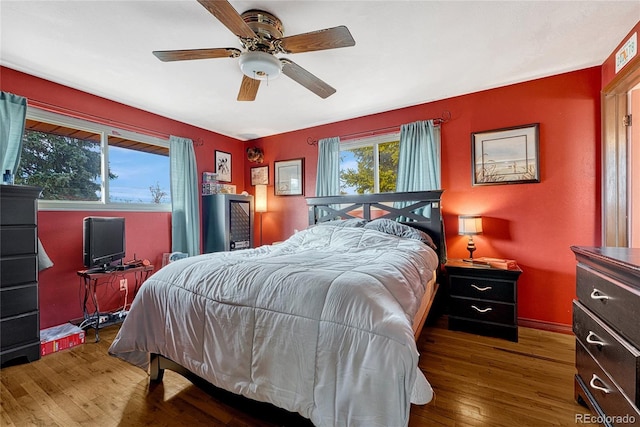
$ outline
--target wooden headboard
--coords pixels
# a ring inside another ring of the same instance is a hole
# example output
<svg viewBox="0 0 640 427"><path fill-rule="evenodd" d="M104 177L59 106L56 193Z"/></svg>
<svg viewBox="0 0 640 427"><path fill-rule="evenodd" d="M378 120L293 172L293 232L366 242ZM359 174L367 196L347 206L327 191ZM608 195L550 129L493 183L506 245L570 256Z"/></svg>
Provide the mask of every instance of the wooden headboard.
<svg viewBox="0 0 640 427"><path fill-rule="evenodd" d="M313 225L319 223L338 219L361 218L368 220L382 218L397 220L426 232L431 236L438 249L438 253L441 263L446 263L446 248L443 222L441 212L441 197L443 190L435 190L431 191L407 192L315 197L306 198L309 209L309 224Z"/></svg>

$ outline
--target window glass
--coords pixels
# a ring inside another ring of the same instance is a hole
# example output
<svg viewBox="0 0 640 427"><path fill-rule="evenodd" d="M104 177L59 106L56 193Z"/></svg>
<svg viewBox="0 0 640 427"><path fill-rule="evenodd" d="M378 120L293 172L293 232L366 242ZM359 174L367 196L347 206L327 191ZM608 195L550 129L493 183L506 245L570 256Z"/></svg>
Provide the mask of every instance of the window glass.
<svg viewBox="0 0 640 427"><path fill-rule="evenodd" d="M101 158L100 135L87 132L71 132L72 129L58 127L49 131L34 129L44 127L35 122L29 120L27 126L33 127L25 129L20 163L15 178L17 184L38 186L43 189L42 197L47 200L94 201L101 201ZM80 136L74 138L73 133Z"/></svg>
<svg viewBox="0 0 640 427"><path fill-rule="evenodd" d="M341 143L340 160L340 180L341 194L367 194L385 192L394 192L396 188L396 179L398 167L399 141L399 134L389 134Z"/></svg>
<svg viewBox="0 0 640 427"><path fill-rule="evenodd" d="M125 148L122 144L113 144L113 138L109 137L108 153L109 163L109 203L151 203L158 204L170 202L170 191L169 161L168 150L164 153L156 153L130 146Z"/></svg>
<svg viewBox="0 0 640 427"><path fill-rule="evenodd" d="M18 184L31 185L43 188L42 198L39 203L39 209L136 210L170 210L170 167L168 141L132 132L116 129L98 124L35 109L28 109L20 163L15 179Z"/></svg>

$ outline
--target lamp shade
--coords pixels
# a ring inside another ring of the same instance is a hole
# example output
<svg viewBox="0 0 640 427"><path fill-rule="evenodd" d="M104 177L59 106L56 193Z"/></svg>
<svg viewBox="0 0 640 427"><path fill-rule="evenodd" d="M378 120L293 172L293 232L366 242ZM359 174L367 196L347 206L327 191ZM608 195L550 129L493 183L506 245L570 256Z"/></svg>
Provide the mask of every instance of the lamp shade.
<svg viewBox="0 0 640 427"><path fill-rule="evenodd" d="M255 212L267 212L267 185L255 185Z"/></svg>
<svg viewBox="0 0 640 427"><path fill-rule="evenodd" d="M459 218L459 235L474 235L483 233L482 221L482 217L478 215L460 215Z"/></svg>
<svg viewBox="0 0 640 427"><path fill-rule="evenodd" d="M239 64L242 72L247 76L256 80L271 80L277 78L280 74L282 70L282 63L274 56L266 52L254 51L242 53L239 59Z"/></svg>

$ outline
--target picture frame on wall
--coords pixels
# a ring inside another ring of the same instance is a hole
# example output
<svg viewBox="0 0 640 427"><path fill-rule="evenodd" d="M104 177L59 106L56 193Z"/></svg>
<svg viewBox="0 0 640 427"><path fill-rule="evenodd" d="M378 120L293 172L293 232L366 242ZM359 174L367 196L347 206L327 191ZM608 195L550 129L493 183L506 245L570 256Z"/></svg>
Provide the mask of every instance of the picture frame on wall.
<svg viewBox="0 0 640 427"><path fill-rule="evenodd" d="M259 167L251 167L251 185L268 185L269 181L269 166L261 166Z"/></svg>
<svg viewBox="0 0 640 427"><path fill-rule="evenodd" d="M472 153L472 186L507 184L540 183L539 140L539 123L525 125L480 132L471 133Z"/></svg>
<svg viewBox="0 0 640 427"><path fill-rule="evenodd" d="M232 178L231 169L232 165L231 160L231 154L226 152L215 150L215 165L217 176L218 181L223 182L231 182L231 176Z"/></svg>
<svg viewBox="0 0 640 427"><path fill-rule="evenodd" d="M274 192L276 196L288 196L303 195L304 183L304 159L300 158L283 161L275 161L274 164Z"/></svg>

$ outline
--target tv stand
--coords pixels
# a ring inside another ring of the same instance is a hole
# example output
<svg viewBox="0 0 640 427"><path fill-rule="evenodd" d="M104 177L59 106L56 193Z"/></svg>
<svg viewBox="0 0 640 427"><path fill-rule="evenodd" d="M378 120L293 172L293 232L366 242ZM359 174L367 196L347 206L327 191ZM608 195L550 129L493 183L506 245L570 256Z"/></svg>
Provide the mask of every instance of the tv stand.
<svg viewBox="0 0 640 427"><path fill-rule="evenodd" d="M116 313L106 312L100 312L96 290L99 285L111 283L120 275L123 279L125 275L133 273L135 280L134 289L132 293L132 298L135 296L141 284L150 276L154 268L153 264L148 266L132 267L126 268L121 270L117 269L110 269L106 270L101 267L78 271L78 276L82 277L84 286L83 295L83 320L81 324L85 330L91 328L95 329L96 337L95 341L99 342L99 328L122 322L127 313L122 311ZM90 306L94 306L92 312Z"/></svg>

